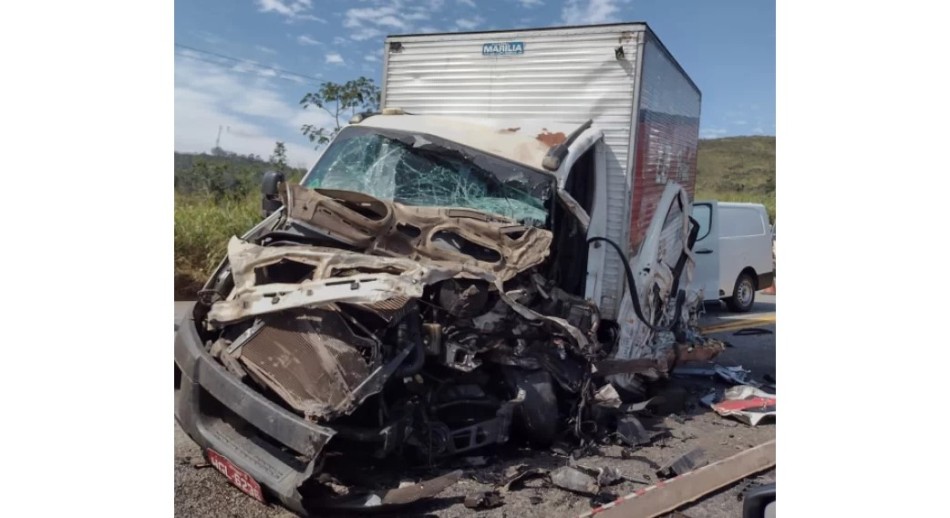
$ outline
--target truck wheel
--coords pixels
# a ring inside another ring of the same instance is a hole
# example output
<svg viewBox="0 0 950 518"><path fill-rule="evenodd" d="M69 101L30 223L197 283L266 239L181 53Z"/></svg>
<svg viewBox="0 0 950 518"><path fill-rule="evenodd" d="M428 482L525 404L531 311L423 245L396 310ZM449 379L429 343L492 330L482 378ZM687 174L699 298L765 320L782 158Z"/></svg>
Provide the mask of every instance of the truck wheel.
<svg viewBox="0 0 950 518"><path fill-rule="evenodd" d="M554 390L550 374L545 370L532 371L510 368L505 373L510 385L516 390L523 389L526 397L515 414L521 429L529 440L541 446L548 446L553 442L557 431L558 415L557 399Z"/></svg>
<svg viewBox="0 0 950 518"><path fill-rule="evenodd" d="M736 281L732 297L726 299L726 303L731 310L735 312L746 312L750 311L754 303L755 295L755 283L751 276L747 273L742 273Z"/></svg>

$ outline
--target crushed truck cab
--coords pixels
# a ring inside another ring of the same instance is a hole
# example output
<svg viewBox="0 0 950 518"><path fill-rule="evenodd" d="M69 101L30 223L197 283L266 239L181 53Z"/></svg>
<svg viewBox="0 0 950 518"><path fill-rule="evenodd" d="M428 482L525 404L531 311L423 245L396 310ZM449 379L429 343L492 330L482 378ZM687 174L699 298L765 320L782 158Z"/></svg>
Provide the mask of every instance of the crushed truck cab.
<svg viewBox="0 0 950 518"><path fill-rule="evenodd" d="M280 184L266 206L276 208L258 226L228 244L227 256L199 294L199 300L176 334L176 419L190 436L248 477L298 513L318 507L368 507L425 497L424 492L359 500L312 490L313 477L345 453L350 462L397 456L428 462L508 441L515 434L542 446L560 438L589 439L588 420L605 418L604 399L643 400L648 382L664 377L683 356L709 358L722 347L699 334L695 323L703 295L689 286L697 227L689 218L695 175L700 93L644 23L594 27L395 37L387 38L382 113L362 114L341 130L300 184Z"/></svg>

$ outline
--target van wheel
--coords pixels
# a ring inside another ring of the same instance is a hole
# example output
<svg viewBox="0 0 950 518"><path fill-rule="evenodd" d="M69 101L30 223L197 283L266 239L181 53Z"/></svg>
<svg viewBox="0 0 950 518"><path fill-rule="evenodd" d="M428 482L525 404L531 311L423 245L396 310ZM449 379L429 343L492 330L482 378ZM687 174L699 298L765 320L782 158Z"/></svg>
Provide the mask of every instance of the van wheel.
<svg viewBox="0 0 950 518"><path fill-rule="evenodd" d="M742 273L736 281L732 297L726 299L726 303L731 310L735 312L747 312L751 310L754 303L755 295L755 283L751 276L747 273Z"/></svg>

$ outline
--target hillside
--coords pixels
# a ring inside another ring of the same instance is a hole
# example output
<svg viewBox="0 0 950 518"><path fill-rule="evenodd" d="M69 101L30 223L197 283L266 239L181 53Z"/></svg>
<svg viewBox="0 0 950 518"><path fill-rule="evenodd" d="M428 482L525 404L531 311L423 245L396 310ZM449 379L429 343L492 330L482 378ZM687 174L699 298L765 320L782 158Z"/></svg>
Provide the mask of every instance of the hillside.
<svg viewBox="0 0 950 518"><path fill-rule="evenodd" d="M771 219L775 222L775 192L776 188L775 165L775 136L756 136L754 137L735 137L700 140L698 154L698 171L696 191L696 199L716 199L720 201L754 202L764 204L768 209Z"/></svg>

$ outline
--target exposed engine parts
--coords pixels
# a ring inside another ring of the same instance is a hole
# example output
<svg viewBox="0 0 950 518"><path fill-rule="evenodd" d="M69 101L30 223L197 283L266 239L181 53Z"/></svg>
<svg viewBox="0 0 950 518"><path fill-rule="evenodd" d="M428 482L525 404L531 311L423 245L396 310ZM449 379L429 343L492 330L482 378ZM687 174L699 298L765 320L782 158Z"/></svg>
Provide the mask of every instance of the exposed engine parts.
<svg viewBox="0 0 950 518"><path fill-rule="evenodd" d="M626 364L614 356L619 338L614 322L603 322L596 306L580 295L568 292L548 277L553 232L473 210L410 207L347 191L325 191L290 185L286 210L243 240L232 238L227 260L204 293L198 314L211 354L236 376L301 417L337 431L329 446L383 457L401 453L424 459L439 458L506 441L515 429L534 442L549 443L559 436L588 436L586 424L595 417L596 394L608 389L608 378L664 375L676 357L675 337L698 336L689 327L695 314L645 303L645 310L668 329L654 358Z"/></svg>

